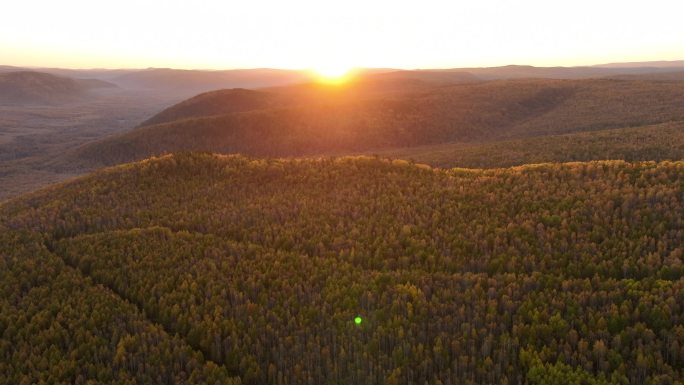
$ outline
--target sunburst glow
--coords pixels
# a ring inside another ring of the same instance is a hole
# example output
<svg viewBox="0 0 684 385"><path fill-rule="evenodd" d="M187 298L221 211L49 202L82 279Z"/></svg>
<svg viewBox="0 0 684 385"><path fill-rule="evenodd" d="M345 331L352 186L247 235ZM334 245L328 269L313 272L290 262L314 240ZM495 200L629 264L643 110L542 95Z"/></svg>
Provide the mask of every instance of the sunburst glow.
<svg viewBox="0 0 684 385"><path fill-rule="evenodd" d="M350 68L343 66L329 66L320 68L316 69L316 71L321 77L333 79L339 78L343 77L349 73Z"/></svg>
<svg viewBox="0 0 684 385"><path fill-rule="evenodd" d="M324 83L339 84L346 82L351 77L352 70L349 66L341 65L325 65L314 69L317 78Z"/></svg>

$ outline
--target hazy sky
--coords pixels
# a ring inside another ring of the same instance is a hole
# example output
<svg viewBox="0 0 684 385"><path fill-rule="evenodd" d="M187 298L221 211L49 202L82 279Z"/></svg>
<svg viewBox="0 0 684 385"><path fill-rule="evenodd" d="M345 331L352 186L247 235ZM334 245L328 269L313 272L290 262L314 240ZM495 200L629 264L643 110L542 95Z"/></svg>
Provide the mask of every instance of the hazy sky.
<svg viewBox="0 0 684 385"><path fill-rule="evenodd" d="M574 65L624 61L667 60L684 59L684 2L680 0L583 0L565 1L539 0L403 1L249 0L165 0L161 1L129 0L106 1L94 0L6 0L0 8L0 64L71 67L110 67L241 68L263 67L294 68L346 67L438 68L516 64L551 65Z"/></svg>

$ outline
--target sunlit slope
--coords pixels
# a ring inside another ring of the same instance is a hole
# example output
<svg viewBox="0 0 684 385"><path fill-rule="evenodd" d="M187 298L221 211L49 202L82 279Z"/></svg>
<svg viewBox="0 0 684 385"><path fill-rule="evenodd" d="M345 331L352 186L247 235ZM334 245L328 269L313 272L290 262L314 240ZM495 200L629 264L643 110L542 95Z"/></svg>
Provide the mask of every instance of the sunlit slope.
<svg viewBox="0 0 684 385"><path fill-rule="evenodd" d="M519 139L473 143L452 143L387 150L373 152L382 156L403 159L409 159L439 167L458 167L481 168L507 167L533 163L585 161L613 159L632 161L656 160L655 161L684 159L684 122L675 122L653 125L557 135L550 135Z"/></svg>
<svg viewBox="0 0 684 385"><path fill-rule="evenodd" d="M238 88L212 91L200 94L169 107L140 125L144 126L191 118L199 118L241 112L300 106L335 105L386 98L398 98L407 94L420 92L424 93L458 83L478 81L459 73L441 73L400 71L376 74L370 73L353 74L337 83L318 81L292 85L251 90Z"/></svg>
<svg viewBox="0 0 684 385"><path fill-rule="evenodd" d="M2 262L19 259L26 244L44 245L42 253L28 253L51 261L132 303L148 318L230 372L236 372L247 384L352 383L394 384L453 383L562 383L574 379L587 384L673 382L684 380L684 328L684 261L684 162L628 163L621 161L539 165L495 170L436 170L406 162L370 158L280 161L190 154L164 157L117 167L0 205L0 225L8 235L32 231L37 236L3 244ZM2 349L31 337L14 332L12 313L2 311ZM52 319L30 318L29 325L53 325ZM10 293L21 293L19 282L3 289ZM30 282L31 269L26 269L21 282Z"/></svg>
<svg viewBox="0 0 684 385"><path fill-rule="evenodd" d="M684 119L684 83L607 80L589 80L531 80L499 81L436 87L424 91L369 98L348 98L342 89L337 95L315 98L316 93L296 94L281 93L281 96L301 96L306 102L292 106L272 109L259 108L255 110L208 117L194 117L139 128L122 135L91 144L77 150L74 159L97 164L113 164L171 151L196 150L229 153L237 152L259 156L291 156L353 152L456 142L487 141L645 125Z"/></svg>

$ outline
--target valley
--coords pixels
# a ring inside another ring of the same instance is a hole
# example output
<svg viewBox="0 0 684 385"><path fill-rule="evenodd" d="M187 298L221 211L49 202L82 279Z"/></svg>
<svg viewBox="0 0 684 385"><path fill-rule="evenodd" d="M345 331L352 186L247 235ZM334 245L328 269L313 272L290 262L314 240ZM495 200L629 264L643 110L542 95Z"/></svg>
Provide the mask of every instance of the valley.
<svg viewBox="0 0 684 385"><path fill-rule="evenodd" d="M143 93L134 93L118 90L100 94L91 100L58 105L16 106L0 106L0 200L78 175L90 169L77 166L56 167L53 163L65 153L82 144L127 130L167 104L173 101L155 94Z"/></svg>

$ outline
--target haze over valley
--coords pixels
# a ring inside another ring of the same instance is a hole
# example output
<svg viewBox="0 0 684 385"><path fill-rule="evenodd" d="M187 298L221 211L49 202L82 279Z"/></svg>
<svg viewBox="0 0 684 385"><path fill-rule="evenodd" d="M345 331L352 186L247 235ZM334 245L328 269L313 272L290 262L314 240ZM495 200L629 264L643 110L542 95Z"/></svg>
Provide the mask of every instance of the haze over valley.
<svg viewBox="0 0 684 385"><path fill-rule="evenodd" d="M311 72L262 70L215 71L155 69L137 70L85 70L29 69L4 66L0 75L3 118L0 122L0 163L2 186L0 193L5 198L105 166L175 151L203 151L277 157L358 154L399 154L439 167L472 166L500 167L533 162L614 159L603 152L580 156L572 150L562 157L539 154L512 162L459 162L459 155L435 157L418 155L434 145L475 147L506 140L609 129L631 128L680 121L684 115L682 77L684 69L674 62L659 68L656 62L642 65L540 68L519 65L493 68L406 71L389 69L357 70L346 84L321 83ZM680 150L678 136L661 139L650 151L659 159L677 159ZM652 159L634 150L630 160ZM421 146L415 156L410 148Z"/></svg>

